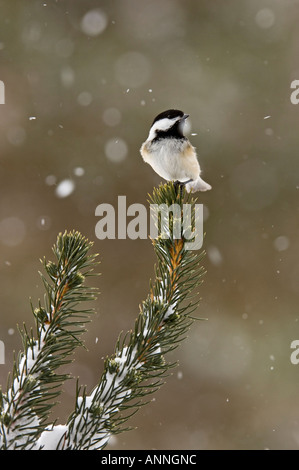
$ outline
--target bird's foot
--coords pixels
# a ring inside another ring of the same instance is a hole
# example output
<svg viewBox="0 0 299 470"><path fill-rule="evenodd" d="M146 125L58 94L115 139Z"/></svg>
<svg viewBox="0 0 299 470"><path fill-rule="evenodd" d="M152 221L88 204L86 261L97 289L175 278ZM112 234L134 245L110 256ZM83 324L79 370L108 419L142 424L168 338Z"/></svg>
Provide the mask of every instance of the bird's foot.
<svg viewBox="0 0 299 470"><path fill-rule="evenodd" d="M181 182L177 180L178 181L174 181L174 187L176 191L177 196L180 195L181 200L183 196L183 188L184 188L186 183L182 182Z"/></svg>

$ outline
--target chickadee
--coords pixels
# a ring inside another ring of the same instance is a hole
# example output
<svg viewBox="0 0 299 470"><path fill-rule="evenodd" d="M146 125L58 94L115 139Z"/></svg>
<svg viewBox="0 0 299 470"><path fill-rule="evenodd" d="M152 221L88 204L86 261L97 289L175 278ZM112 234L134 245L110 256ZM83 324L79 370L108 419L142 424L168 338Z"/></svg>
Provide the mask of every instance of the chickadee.
<svg viewBox="0 0 299 470"><path fill-rule="evenodd" d="M171 109L161 113L154 119L147 139L142 145L140 151L144 161L150 165L158 175L168 181L174 181L186 185L187 192L205 191L210 190L211 186L200 177L201 171L197 156L196 151L189 141L183 134L184 122L190 116L179 110Z"/></svg>

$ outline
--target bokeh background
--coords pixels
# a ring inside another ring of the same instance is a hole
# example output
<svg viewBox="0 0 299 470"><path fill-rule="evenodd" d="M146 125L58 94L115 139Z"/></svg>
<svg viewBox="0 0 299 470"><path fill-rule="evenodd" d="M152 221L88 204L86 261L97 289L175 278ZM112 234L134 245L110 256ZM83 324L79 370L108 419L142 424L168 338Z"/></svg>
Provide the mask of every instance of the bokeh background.
<svg viewBox="0 0 299 470"><path fill-rule="evenodd" d="M139 149L155 116L163 110L174 107L189 113L189 137L198 150L204 177L214 188L211 192L200 194L199 200L205 207L205 280L199 291L202 299L197 315L209 320L194 323L186 342L169 358L180 362L151 404L140 410L129 423L138 429L117 436L108 446L115 449L299 449L299 367L290 363L291 341L299 339L298 284L299 107L290 102L291 82L299 77L299 0L293 0L124 0L118 1L72 0L0 0L0 79L5 83L5 103L0 106L0 338L5 344L5 364L0 364L0 383L4 386L15 352L21 347L17 324L33 325L29 296L36 305L43 292L38 272L41 256L51 257L51 248L58 233L67 229L76 229L95 242L94 250L100 253L102 276L94 281L102 292L95 305L97 313L85 338L88 351L79 350L71 373L91 390L102 372L104 356L112 354L119 331L131 329L139 309L139 304L147 295L155 259L150 242L146 240L97 240L95 236L95 207L104 202L117 206L117 196L126 195L128 205L135 202L146 204L147 196L161 180L141 159ZM74 406L75 379L65 384L61 402L54 414L62 424Z"/></svg>

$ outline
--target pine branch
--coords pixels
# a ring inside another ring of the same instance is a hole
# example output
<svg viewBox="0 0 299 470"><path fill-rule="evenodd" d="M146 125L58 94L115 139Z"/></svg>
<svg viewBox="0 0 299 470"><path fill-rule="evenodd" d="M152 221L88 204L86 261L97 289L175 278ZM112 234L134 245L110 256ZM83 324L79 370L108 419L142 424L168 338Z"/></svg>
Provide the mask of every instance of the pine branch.
<svg viewBox="0 0 299 470"><path fill-rule="evenodd" d="M62 438L59 433L56 442L57 449L101 449L105 447L111 435L122 432L124 423L146 402L144 398L155 392L163 383L170 370L175 364L166 361L165 355L176 348L184 338L194 319L190 317L198 303L198 299L193 299L194 289L200 285L205 270L199 265L203 255L185 249L185 241L182 227L179 240L173 237L176 222L175 217L171 216L168 230L169 238L159 238L152 241L158 260L155 283L151 287L150 293L141 306L139 315L135 322L134 329L118 339L113 356L106 359L104 371L99 383L88 396L85 389L80 397L80 389L77 389L76 407L69 419ZM171 183L160 187L155 190L150 202L157 205L163 203L169 205L176 203L182 209L184 203L195 204L190 195L185 202L184 197ZM46 442L47 437L43 436Z"/></svg>
<svg viewBox="0 0 299 470"><path fill-rule="evenodd" d="M85 287L83 283L95 265L95 256L87 254L91 244L77 232L59 235L54 250L56 263L43 261L48 277L42 276L46 292L44 305L33 311L36 325L36 340L25 325L21 331L25 351L16 359L6 394L0 396L1 415L0 426L0 444L3 449L40 449L87 450L104 448L112 435L128 429L123 426L163 383L175 363L167 361L167 353L177 348L186 335L194 320L192 316L198 304L196 289L201 284L204 270L200 263L204 254L186 248L191 234L196 238L196 211L192 212L187 228L182 222L184 208L189 204L194 208L197 201L170 183L156 188L150 199L154 212L155 222L160 231L158 238L152 240L157 259L154 282L150 284L149 296L142 303L133 329L125 334L121 334L116 342L115 353L105 360L103 373L97 385L90 394L77 384L75 408L65 425L56 425L48 422L50 411L61 389L61 383L69 377L57 372L58 367L69 362L73 350L82 343L80 338L91 311L81 309L80 302L94 299L94 289ZM159 207L174 208L168 220L160 216Z"/></svg>
<svg viewBox="0 0 299 470"><path fill-rule="evenodd" d="M45 304L33 310L35 321L36 339L33 335L33 331L28 331L25 325L20 331L22 338L24 350L14 363L12 374L8 384L7 392L1 396L0 444L2 449L29 449L36 448L37 439L44 428L51 409L55 404L55 400L61 391L61 384L70 376L56 372L59 367L70 362L72 353L77 346L82 344L80 339L92 310L81 310L79 303L83 301L93 300L95 296L95 289L84 286L85 278L91 275L93 269L96 264L95 255L88 255L88 251L92 245L78 232L65 233L59 235L53 249L57 263L42 261L48 277L41 275L46 291Z"/></svg>

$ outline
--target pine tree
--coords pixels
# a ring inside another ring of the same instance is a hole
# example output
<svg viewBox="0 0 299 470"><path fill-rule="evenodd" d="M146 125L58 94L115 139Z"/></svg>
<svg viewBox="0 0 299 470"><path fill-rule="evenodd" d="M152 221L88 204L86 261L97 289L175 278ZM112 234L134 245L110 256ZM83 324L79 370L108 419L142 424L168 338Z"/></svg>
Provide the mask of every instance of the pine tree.
<svg viewBox="0 0 299 470"><path fill-rule="evenodd" d="M163 383L170 370L176 364L167 361L167 353L175 349L185 337L194 320L192 315L197 307L199 299L196 290L201 283L204 269L200 264L204 252L186 250L186 227L181 224L184 204L189 204L194 208L197 201L170 182L154 190L150 199L151 207L178 205L181 213L171 213L166 226L158 211L154 215L160 234L152 242L157 258L154 282L150 283L150 295L140 304L140 311L132 330L120 335L116 343L114 355L105 359L103 374L90 394L77 383L75 408L64 425L58 425L52 422L50 413L61 390L61 384L70 377L59 372L59 366L70 363L74 349L82 344L81 337L94 310L82 308L83 302L95 299L97 289L85 285L86 278L94 275L97 264L97 255L89 254L92 244L77 232L59 234L53 249L55 261L42 261L46 275L41 274L45 289L44 302L32 310L35 321L35 332L28 330L25 325L20 331L23 343L23 350L15 360L6 391L0 395L0 446L2 450L11 449L29 450L34 449L87 450L104 448L111 436L127 429L124 424L149 398ZM195 232L195 212L193 211L188 232Z"/></svg>

